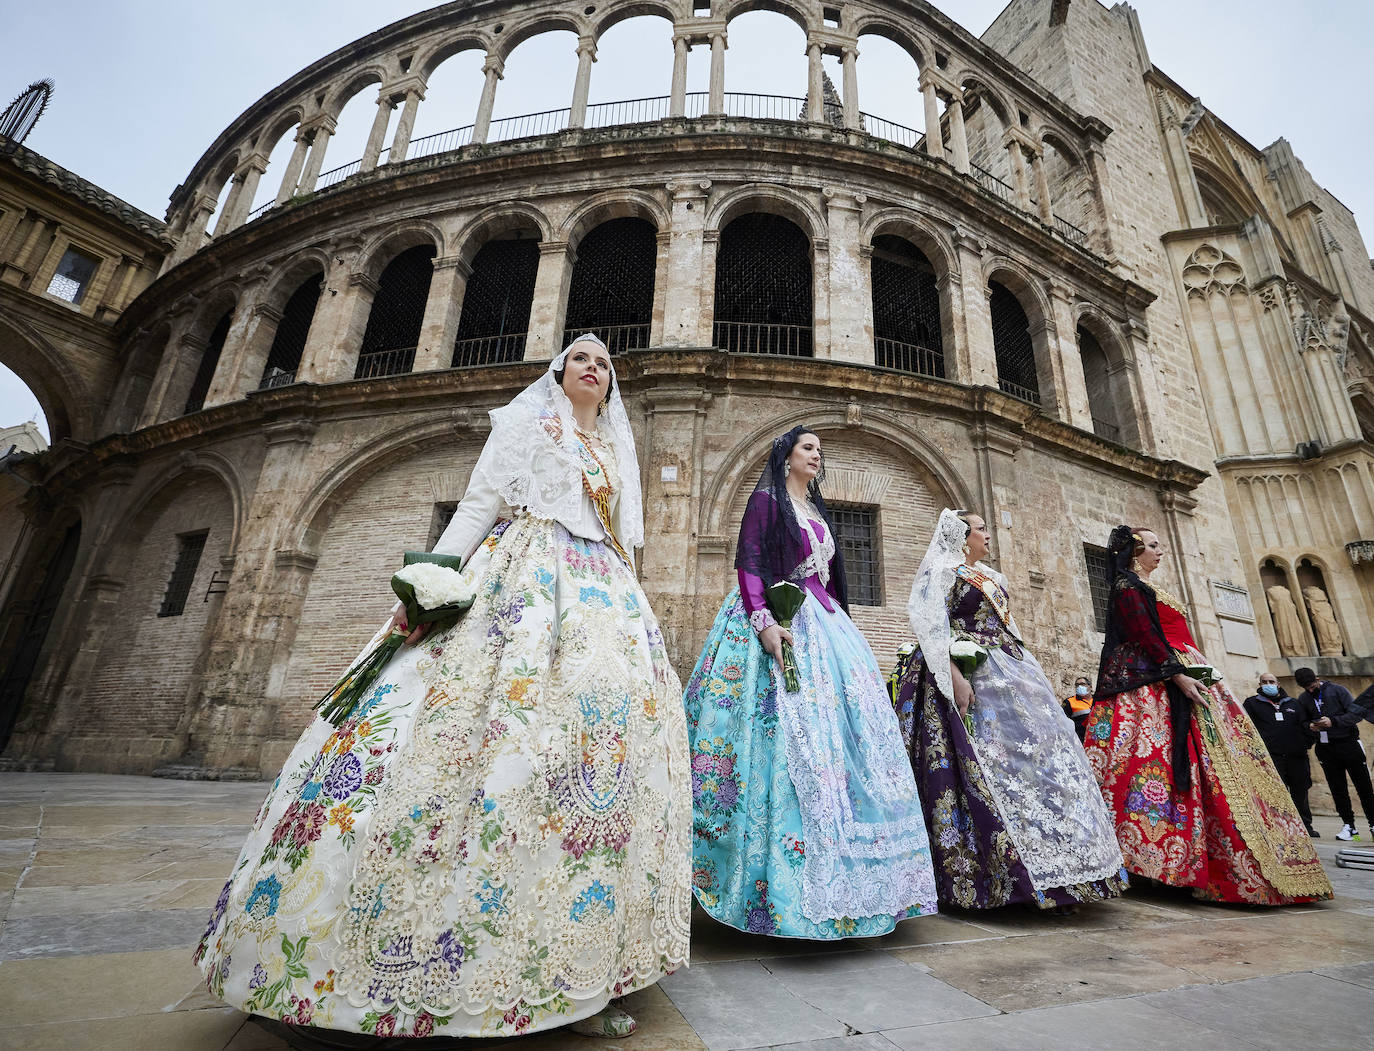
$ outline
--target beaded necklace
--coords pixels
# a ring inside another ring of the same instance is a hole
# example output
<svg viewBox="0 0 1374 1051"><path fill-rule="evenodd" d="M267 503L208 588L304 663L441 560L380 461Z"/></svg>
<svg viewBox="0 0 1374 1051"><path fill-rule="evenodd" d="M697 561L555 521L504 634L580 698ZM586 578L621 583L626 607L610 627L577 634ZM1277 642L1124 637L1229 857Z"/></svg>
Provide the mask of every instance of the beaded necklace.
<svg viewBox="0 0 1374 1051"><path fill-rule="evenodd" d="M610 453L599 435L590 434L575 426L581 460L584 488L593 504L608 539L614 549L632 567L633 561L614 532L611 500L615 493L615 488L605 465L593 447L598 446L605 452Z"/></svg>

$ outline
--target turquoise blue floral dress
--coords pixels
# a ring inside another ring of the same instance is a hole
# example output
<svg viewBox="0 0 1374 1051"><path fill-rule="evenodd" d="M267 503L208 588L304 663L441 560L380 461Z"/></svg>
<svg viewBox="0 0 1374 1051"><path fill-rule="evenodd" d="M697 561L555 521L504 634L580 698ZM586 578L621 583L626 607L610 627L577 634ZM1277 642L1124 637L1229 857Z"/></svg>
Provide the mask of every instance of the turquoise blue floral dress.
<svg viewBox="0 0 1374 1051"><path fill-rule="evenodd" d="M770 622L759 577L740 570L740 585L724 601L688 684L684 698L691 741L693 820L693 886L696 899L713 919L751 933L820 940L883 935L900 919L935 912L935 882L921 805L877 661L834 593L826 588L836 553L833 539L820 519L807 521L803 563L789 576L807 591L803 606L791 625L802 688L794 695L781 688L778 664L763 648L756 633ZM765 492L756 492L750 503L773 499Z"/></svg>

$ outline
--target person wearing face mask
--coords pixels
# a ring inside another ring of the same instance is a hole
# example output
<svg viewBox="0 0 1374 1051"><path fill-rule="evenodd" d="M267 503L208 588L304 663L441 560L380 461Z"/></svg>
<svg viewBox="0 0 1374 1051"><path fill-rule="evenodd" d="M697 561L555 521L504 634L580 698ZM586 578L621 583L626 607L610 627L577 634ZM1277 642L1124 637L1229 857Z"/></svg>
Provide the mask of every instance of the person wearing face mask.
<svg viewBox="0 0 1374 1051"><path fill-rule="evenodd" d="M1079 676L1075 681L1074 693L1063 700L1062 708L1073 722L1075 732L1080 742L1084 740L1087 721L1092 708L1092 690L1091 681L1085 676Z"/></svg>
<svg viewBox="0 0 1374 1051"><path fill-rule="evenodd" d="M1311 785L1310 765L1307 753L1312 744L1305 729L1299 699L1288 696L1271 673L1265 672L1260 676L1257 694L1246 699L1244 707L1265 743L1277 771L1287 788L1310 836L1319 839L1319 834L1314 828L1308 800L1308 791Z"/></svg>
<svg viewBox="0 0 1374 1051"><path fill-rule="evenodd" d="M1293 676L1303 692L1300 697L1303 722L1316 743L1315 753L1325 775L1335 806L1344 824L1336 838L1344 841L1361 838L1356 828L1347 779L1354 784L1374 839L1374 792L1357 724L1367 715L1344 686L1319 678L1311 668L1297 668Z"/></svg>

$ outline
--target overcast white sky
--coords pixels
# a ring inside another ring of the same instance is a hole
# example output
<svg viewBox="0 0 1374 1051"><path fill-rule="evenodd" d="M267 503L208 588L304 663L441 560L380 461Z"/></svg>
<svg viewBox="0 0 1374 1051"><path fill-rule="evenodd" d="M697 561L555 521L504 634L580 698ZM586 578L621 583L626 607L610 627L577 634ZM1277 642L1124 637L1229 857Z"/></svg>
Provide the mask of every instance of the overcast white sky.
<svg viewBox="0 0 1374 1051"><path fill-rule="evenodd" d="M279 0L168 4L163 0L82 0L37 4L0 0L5 43L0 92L7 99L41 76L56 80L55 98L26 145L161 219L168 196L222 129L262 94L317 59L387 23L435 5L403 0L332 0L326 5ZM1358 0L1136 0L1152 61L1258 147L1286 135L1317 181L1352 208L1374 242L1374 183L1370 179L1374 101L1368 78L1374 47L1374 3ZM759 12L732 21L726 90L804 96L806 67L801 30L782 16ZM667 21L641 17L621 24L604 36L592 80L592 103L668 94L672 53ZM568 106L576 64L571 33L534 38L515 50L497 93L497 118ZM922 124L913 63L885 40L865 38L859 63L859 97L863 111L919 128ZM438 68L420 110L413 137L471 124L481 86L480 56L466 52ZM376 90L367 88L346 107L324 165L328 168L359 158L375 110ZM0 427L33 418L47 431L36 401L19 380L0 365ZM935 5L974 34L981 34L1004 6L1004 0L935 0ZM692 51L688 90L705 90L710 55L700 47ZM259 203L274 195L290 137L278 147L259 193ZM836 85L842 84L836 67L826 59Z"/></svg>

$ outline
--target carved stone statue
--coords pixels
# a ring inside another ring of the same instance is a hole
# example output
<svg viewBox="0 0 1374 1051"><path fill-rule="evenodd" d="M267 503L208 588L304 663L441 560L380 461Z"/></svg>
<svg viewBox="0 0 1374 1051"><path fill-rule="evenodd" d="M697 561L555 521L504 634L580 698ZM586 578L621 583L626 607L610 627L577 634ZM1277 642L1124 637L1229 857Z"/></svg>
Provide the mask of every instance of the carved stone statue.
<svg viewBox="0 0 1374 1051"><path fill-rule="evenodd" d="M1343 654L1343 638L1327 595L1322 588L1315 585L1308 585L1303 591L1317 640L1319 656L1337 656Z"/></svg>
<svg viewBox="0 0 1374 1051"><path fill-rule="evenodd" d="M1267 600L1271 612L1278 643L1282 656L1297 656L1304 655L1304 631L1292 596L1288 588L1282 585L1273 585L1266 589Z"/></svg>

